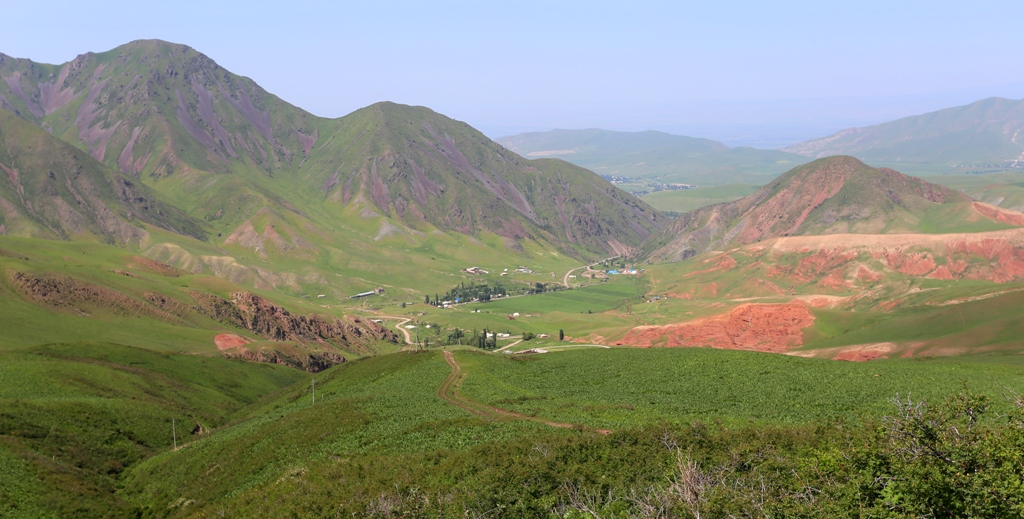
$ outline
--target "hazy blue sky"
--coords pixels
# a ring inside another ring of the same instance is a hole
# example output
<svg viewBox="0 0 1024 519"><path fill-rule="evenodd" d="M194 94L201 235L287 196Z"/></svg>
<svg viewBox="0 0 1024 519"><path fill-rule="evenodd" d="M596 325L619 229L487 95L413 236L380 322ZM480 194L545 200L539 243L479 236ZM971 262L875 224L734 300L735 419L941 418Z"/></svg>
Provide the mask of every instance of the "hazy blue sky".
<svg viewBox="0 0 1024 519"><path fill-rule="evenodd" d="M780 145L854 125L868 124L995 95L1024 98L1024 70L1020 35L1024 1L901 1L627 2L439 1L425 2L201 1L80 1L4 2L0 53L58 64L86 51L105 51L134 39L157 38L190 45L234 72L252 78L273 93L318 115L335 117L380 100L425 105L497 136L528 129L599 127L610 129L658 129L720 139L733 144Z"/></svg>

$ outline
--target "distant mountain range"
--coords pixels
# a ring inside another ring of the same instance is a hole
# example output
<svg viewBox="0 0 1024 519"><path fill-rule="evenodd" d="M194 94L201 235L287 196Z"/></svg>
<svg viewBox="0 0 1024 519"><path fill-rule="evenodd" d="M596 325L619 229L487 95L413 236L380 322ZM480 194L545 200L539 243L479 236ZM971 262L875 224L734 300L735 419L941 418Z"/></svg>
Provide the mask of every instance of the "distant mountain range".
<svg viewBox="0 0 1024 519"><path fill-rule="evenodd" d="M823 138L807 141L783 148L784 151L817 158L835 155L851 155L873 164L884 165L937 165L950 166L938 172L961 173L1013 169L1024 170L1024 100L989 98L964 106L956 107L862 128L849 128Z"/></svg>
<svg viewBox="0 0 1024 519"><path fill-rule="evenodd" d="M592 170L602 175L656 179L664 183L670 182L703 185L719 185L737 183L763 184L790 168L808 161L806 157L776 150L764 150L742 147L734 149L713 140L673 135L657 131L623 132L593 129L525 133L497 139L500 144L526 157L555 157Z"/></svg>
<svg viewBox="0 0 1024 519"><path fill-rule="evenodd" d="M719 142L652 131L624 132L590 129L523 133L498 139L500 144L527 157L557 157L605 175L659 179L663 182L681 182L707 186L737 183L763 184L785 171L813 159L836 155L849 155L877 166L887 166L915 173L983 173L1024 170L1024 100L989 98L974 103L861 128L849 128L826 137L810 140L775 150L731 148Z"/></svg>

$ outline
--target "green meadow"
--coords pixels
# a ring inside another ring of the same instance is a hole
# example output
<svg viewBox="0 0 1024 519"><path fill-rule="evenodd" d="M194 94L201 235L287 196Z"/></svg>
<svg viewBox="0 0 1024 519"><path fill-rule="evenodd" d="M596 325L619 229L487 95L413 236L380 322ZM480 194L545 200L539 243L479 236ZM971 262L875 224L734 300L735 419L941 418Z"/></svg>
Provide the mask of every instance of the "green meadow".
<svg viewBox="0 0 1024 519"><path fill-rule="evenodd" d="M733 201L753 193L759 186L748 184L728 184L730 185L699 187L683 190L666 190L654 192L641 196L643 200L655 208L661 211L680 213L694 210L704 206Z"/></svg>

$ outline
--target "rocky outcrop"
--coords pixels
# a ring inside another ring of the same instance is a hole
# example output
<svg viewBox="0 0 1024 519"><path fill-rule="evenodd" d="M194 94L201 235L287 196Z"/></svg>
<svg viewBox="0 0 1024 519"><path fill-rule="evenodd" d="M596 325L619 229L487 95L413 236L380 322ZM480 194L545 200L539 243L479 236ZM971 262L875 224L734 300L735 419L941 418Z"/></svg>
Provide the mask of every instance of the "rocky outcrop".
<svg viewBox="0 0 1024 519"><path fill-rule="evenodd" d="M296 315L271 301L249 292L233 293L231 303L239 314L226 314L232 320L240 318L242 327L269 340L280 341L292 341L304 343L337 344L377 341L398 342L397 334L380 325L354 317L347 320L333 319L317 315Z"/></svg>
<svg viewBox="0 0 1024 519"><path fill-rule="evenodd" d="M270 363L284 365L313 373L317 373L336 365L346 362L346 358L342 354L331 351L300 351L288 352L263 348L254 351L243 347L224 352L225 357L238 359L250 362Z"/></svg>

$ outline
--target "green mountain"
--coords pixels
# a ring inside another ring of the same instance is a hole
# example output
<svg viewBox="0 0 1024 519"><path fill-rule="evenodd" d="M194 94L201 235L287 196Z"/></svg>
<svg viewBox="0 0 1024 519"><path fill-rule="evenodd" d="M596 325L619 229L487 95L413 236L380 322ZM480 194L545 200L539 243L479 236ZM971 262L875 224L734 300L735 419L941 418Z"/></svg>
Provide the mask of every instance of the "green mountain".
<svg viewBox="0 0 1024 519"><path fill-rule="evenodd" d="M0 109L0 168L7 179L0 181L0 234L5 234L56 239L94 239L112 243L133 243L137 246L149 241L148 225L202 240L207 237L202 225L172 206L161 201L155 193L140 182L127 178L111 170L82 151L7 111Z"/></svg>
<svg viewBox="0 0 1024 519"><path fill-rule="evenodd" d="M885 168L873 168L852 157L837 156L817 160L789 171L750 195L737 201L708 206L682 215L659 239L652 240L646 247L652 257L672 261L683 259L702 252L758 242L777 237L804 235L967 232L994 230L1024 224L1018 215L975 202L960 192Z"/></svg>
<svg viewBox="0 0 1024 519"><path fill-rule="evenodd" d="M431 291L449 288L434 274L485 262L522 263L551 255L594 258L633 251L666 221L659 212L586 170L559 160L527 160L494 143L469 126L424 108L382 102L337 119L318 118L266 92L250 79L233 74L189 47L158 41L137 41L103 53L87 53L64 65L47 65L0 55L0 95L3 108L77 148L108 169L91 166L98 174L133 186L143 194L129 199L149 203L148 210L126 208L116 212L173 232L151 233L148 240L112 239L136 247L141 254L196 274L209 272L247 286L298 293L323 292L325 284L343 293L359 292L395 281L396 273L406 277L405 285ZM73 237L57 218L23 208L3 218L8 233L25 236ZM0 119L5 135L18 138L29 133L16 118ZM27 163L17 166L21 178L44 178L48 171ZM92 234L113 234L97 223Z"/></svg>
<svg viewBox="0 0 1024 519"><path fill-rule="evenodd" d="M655 131L627 132L588 129L584 130L559 130L525 133L498 139L500 144L526 157L558 157L603 175L646 178L657 178L663 183L688 183L704 186L740 183L763 184L793 166L807 162L805 158L791 153L742 147L732 148L713 140L673 135Z"/></svg>
<svg viewBox="0 0 1024 519"><path fill-rule="evenodd" d="M816 158L834 155L851 155L873 163L899 166L913 169L922 165L942 165L941 173L987 172L995 170L1018 169L1024 168L1024 100L989 98L964 106L956 107L867 127L846 129L824 138L807 141L784 148L788 152Z"/></svg>

